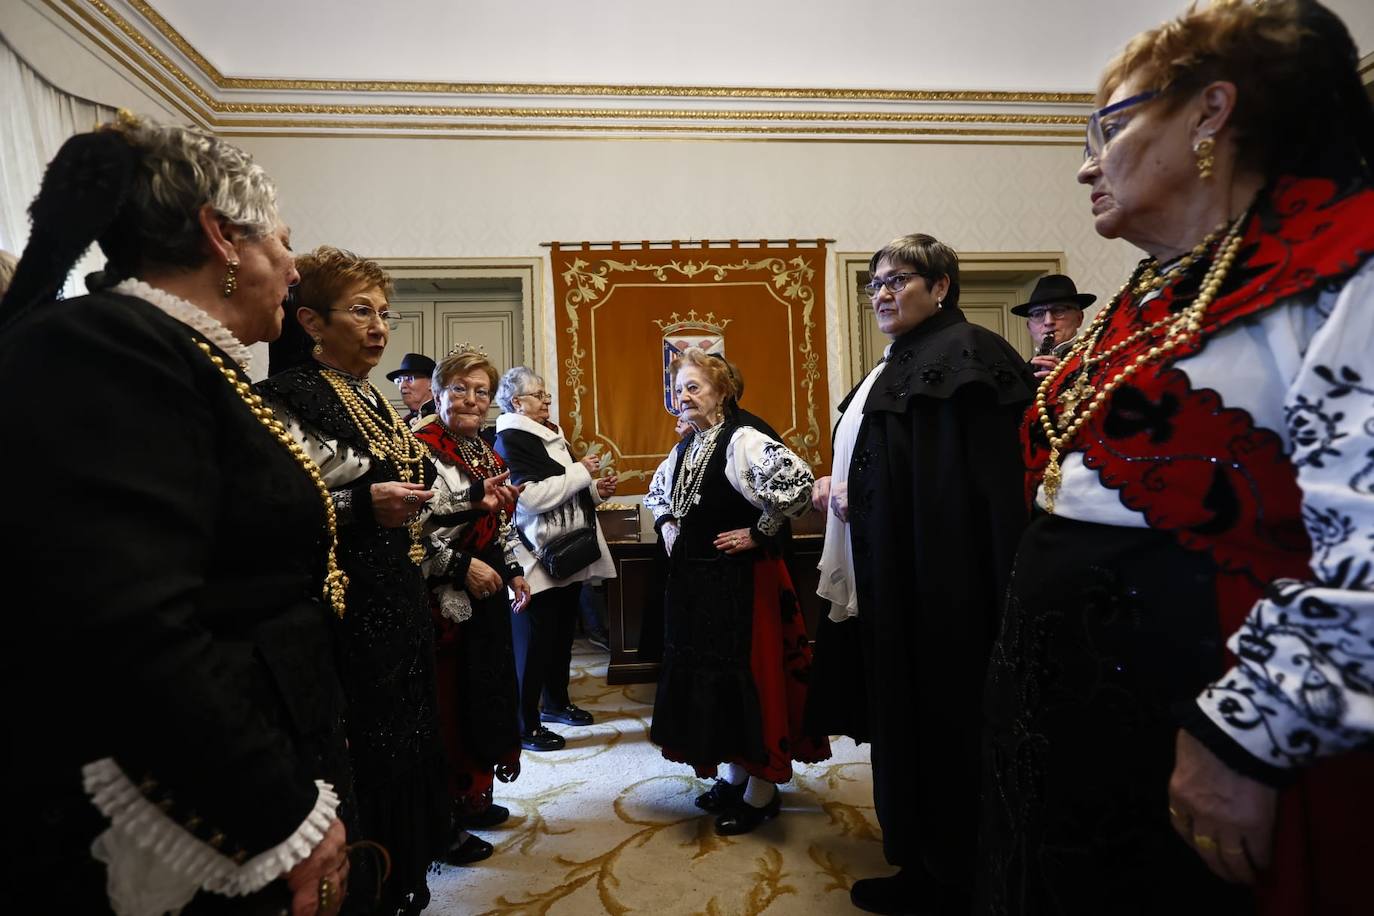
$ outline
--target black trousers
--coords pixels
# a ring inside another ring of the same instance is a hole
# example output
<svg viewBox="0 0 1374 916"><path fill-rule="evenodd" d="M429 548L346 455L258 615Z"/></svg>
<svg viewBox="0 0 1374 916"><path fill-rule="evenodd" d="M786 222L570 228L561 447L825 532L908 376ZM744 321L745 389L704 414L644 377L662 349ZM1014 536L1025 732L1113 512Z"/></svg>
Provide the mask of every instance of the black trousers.
<svg viewBox="0 0 1374 916"><path fill-rule="evenodd" d="M525 610L519 614L512 614L512 635L520 693L519 702L522 734L527 734L540 725L539 710L541 703L548 708L565 707L571 702L568 693L572 644L579 612L579 602L582 586L580 582L544 590L534 595Z"/></svg>

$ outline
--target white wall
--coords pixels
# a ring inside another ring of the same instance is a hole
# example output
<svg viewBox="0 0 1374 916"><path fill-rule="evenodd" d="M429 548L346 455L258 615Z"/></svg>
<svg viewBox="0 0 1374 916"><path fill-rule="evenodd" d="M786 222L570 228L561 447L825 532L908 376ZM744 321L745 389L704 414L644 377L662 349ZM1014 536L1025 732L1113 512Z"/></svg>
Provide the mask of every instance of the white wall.
<svg viewBox="0 0 1374 916"><path fill-rule="evenodd" d="M1082 152L1070 147L855 143L278 138L238 138L277 180L297 250L328 242L373 256L547 257L539 242L618 239L829 237L837 251L871 251L906 231L929 232L959 249L983 251L1063 251L1078 286L1105 299L1121 285L1140 253L1126 244L1099 239L1092 229L1086 191L1072 180ZM838 347L834 270L829 278L832 404L843 394ZM551 340L551 312L545 308L545 341ZM552 287L546 276L545 306L551 305Z"/></svg>

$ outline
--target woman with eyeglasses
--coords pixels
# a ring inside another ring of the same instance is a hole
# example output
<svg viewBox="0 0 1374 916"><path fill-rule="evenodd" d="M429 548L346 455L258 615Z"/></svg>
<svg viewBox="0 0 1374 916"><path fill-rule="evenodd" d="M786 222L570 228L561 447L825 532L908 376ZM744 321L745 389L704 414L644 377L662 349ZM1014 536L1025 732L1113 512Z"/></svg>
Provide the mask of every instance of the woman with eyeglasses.
<svg viewBox="0 0 1374 916"><path fill-rule="evenodd" d="M855 907L875 912L965 912L971 899L977 823L981 689L1014 547L1026 517L1016 431L1034 387L1024 359L1000 336L969 322L959 307L959 258L949 246L926 234L896 238L871 257L869 290L879 327L891 340L883 358L842 402L834 437L832 474L816 481L812 496L814 506L828 515L817 591L830 607L818 628L808 721L813 730L871 743L875 805L886 857L898 874L855 881L850 894Z"/></svg>
<svg viewBox="0 0 1374 916"><path fill-rule="evenodd" d="M425 872L449 840L449 806L442 779L442 760L436 715L433 626L421 563L425 556L424 523L435 473L426 448L367 378L388 345L390 278L376 263L336 248L320 247L295 261L300 276L286 330L272 349L271 377L256 386L296 442L317 465L332 496L339 537L339 563L347 577L347 614L334 622L337 661L347 700L349 746L360 808L362 837L382 845L389 852L391 872L382 889L378 913L418 913L429 901Z"/></svg>
<svg viewBox="0 0 1374 916"><path fill-rule="evenodd" d="M513 518L521 487L511 484L505 464L481 436L499 374L483 351L463 345L450 352L435 368L431 382L438 414L423 419L415 435L430 448L437 470L430 520L431 549L425 564L435 634L437 687L440 732L447 756L446 781L456 832L443 861L453 865L469 865L493 855L493 845L467 831L496 826L508 819L509 809L493 802L493 783L514 781L520 771L520 737L517 722L517 678L512 646L511 614L522 615L531 593L514 553Z"/></svg>
<svg viewBox="0 0 1374 916"><path fill-rule="evenodd" d="M581 727L594 723L592 714L572 703L569 692L571 653L583 582L614 578L615 566L596 517L595 506L616 492L616 476L593 477L601 466L598 456L589 454L576 461L559 427L550 420L550 396L541 377L520 365L502 375L495 397L503 412L497 420L496 450L511 470L511 482L524 487L514 516L519 538L515 553L533 597L526 612L511 618L520 686L520 722L522 747L536 752L563 749L566 739L543 725L546 721Z"/></svg>
<svg viewBox="0 0 1374 916"><path fill-rule="evenodd" d="M1357 72L1358 54L1341 20L1311 0L1213 3L1136 37L1104 70L1078 181L1088 186L1096 230L1139 246L1147 256L1040 387L1022 435L1037 513L1019 546L1004 622L990 670L982 913L1099 913L1355 913L1369 910L1367 835L1374 818L1374 564L1374 262L1374 114Z"/></svg>

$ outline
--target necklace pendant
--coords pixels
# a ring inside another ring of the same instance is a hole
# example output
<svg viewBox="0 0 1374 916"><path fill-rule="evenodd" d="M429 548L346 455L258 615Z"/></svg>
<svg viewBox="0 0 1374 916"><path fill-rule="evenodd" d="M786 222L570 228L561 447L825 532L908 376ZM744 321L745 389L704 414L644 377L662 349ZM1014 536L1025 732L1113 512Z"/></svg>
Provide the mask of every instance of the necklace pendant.
<svg viewBox="0 0 1374 916"><path fill-rule="evenodd" d="M1057 446L1052 446L1043 475L1042 482L1045 495L1045 510L1050 514L1054 514L1055 497L1062 482L1059 450Z"/></svg>

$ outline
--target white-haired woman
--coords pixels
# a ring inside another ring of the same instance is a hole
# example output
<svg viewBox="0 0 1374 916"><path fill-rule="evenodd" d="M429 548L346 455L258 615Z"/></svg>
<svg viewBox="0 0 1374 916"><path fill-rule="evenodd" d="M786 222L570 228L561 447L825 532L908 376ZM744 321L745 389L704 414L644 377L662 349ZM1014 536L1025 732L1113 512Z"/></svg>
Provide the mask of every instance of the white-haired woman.
<svg viewBox="0 0 1374 916"><path fill-rule="evenodd" d="M580 726L592 724L592 714L573 704L568 692L572 644L583 582L615 577L614 565L595 515L595 505L616 492L616 476L593 478L601 463L593 454L574 461L568 442L550 418L550 396L541 377L525 366L508 369L500 381L495 399L504 412L498 419L496 449L510 469L512 484L525 485L516 508L516 524L522 539L516 553L532 595L528 608L512 620L517 669L519 675L522 746L535 752L562 749L566 740L542 725L544 721Z"/></svg>
<svg viewBox="0 0 1374 916"><path fill-rule="evenodd" d="M6 864L51 912L260 912L289 910L298 916L336 910L346 888L345 831L335 809L351 793L328 622L346 609L334 555L333 510L314 465L293 445L247 384L248 346L280 334L283 300L298 277L270 179L241 151L199 130L151 125L122 113L119 123L68 140L50 165L32 210L34 231L0 310L0 379L12 391L60 367L85 404L69 422L55 422L43 402L20 397L7 407L7 419L24 434L0 452L5 479L44 482L10 488L6 517L23 521L24 537L5 550L5 581L15 593L42 597L28 612L11 615L0 659L9 743ZM95 240L110 259L99 292L49 307L77 257Z"/></svg>

